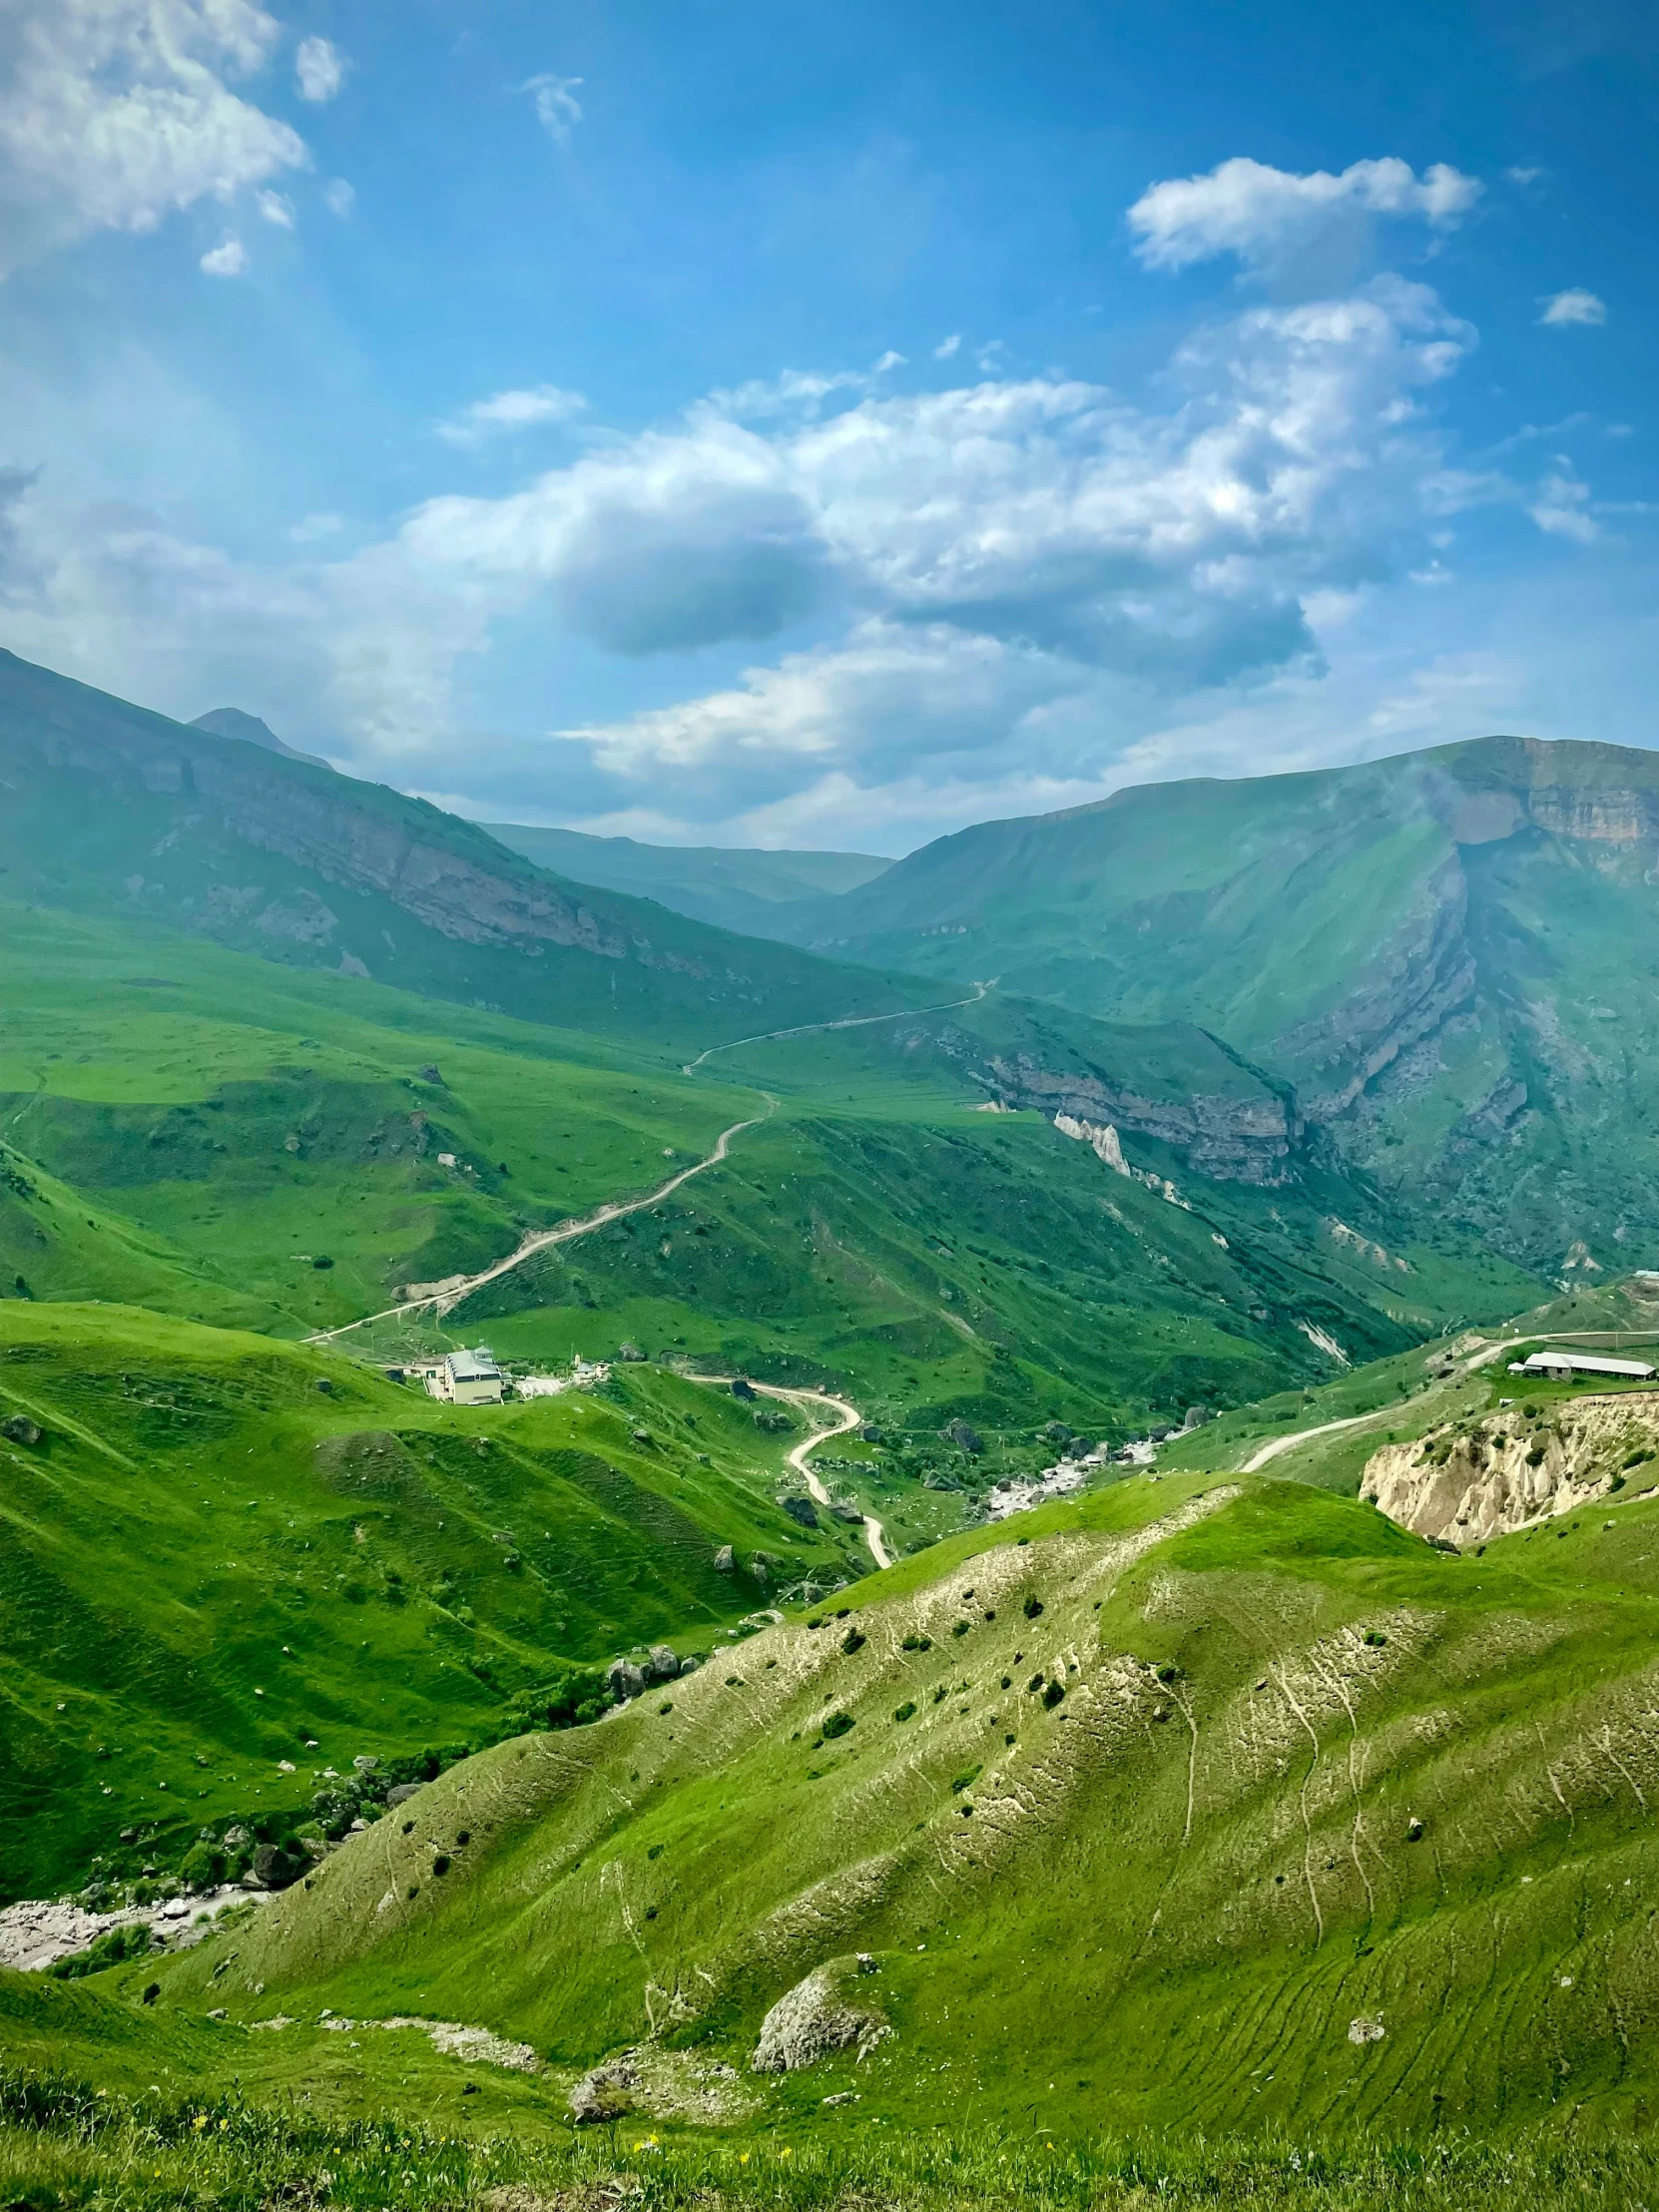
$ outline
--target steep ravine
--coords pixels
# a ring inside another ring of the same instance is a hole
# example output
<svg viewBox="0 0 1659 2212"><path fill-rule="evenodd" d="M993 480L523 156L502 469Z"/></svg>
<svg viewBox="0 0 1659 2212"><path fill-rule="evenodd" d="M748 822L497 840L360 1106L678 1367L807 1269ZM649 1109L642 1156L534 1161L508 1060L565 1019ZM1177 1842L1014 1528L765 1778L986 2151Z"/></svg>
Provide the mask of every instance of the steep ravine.
<svg viewBox="0 0 1659 2212"><path fill-rule="evenodd" d="M1659 1483L1659 1391L1585 1397L1552 1406L1534 1418L1515 1405L1477 1420L1442 1424L1414 1441L1384 1445L1367 1460L1360 1493L1397 1523L1423 1536L1464 1548L1552 1518L1612 1493L1640 1494Z"/></svg>

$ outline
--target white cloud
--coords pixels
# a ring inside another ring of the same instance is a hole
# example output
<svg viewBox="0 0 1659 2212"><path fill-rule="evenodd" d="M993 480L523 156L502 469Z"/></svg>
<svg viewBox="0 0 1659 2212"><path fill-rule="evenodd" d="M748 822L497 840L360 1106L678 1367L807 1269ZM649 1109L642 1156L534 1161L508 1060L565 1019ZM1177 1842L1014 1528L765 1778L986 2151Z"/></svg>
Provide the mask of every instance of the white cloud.
<svg viewBox="0 0 1659 2212"><path fill-rule="evenodd" d="M1525 189L1547 177L1548 172L1540 166L1511 165L1502 172L1504 180L1520 188Z"/></svg>
<svg viewBox="0 0 1659 2212"><path fill-rule="evenodd" d="M342 88L347 68L345 60L328 40L319 36L306 36L297 46L294 63L296 87L300 97L309 103L322 104L332 100Z"/></svg>
<svg viewBox="0 0 1659 2212"><path fill-rule="evenodd" d="M519 89L532 95L537 119L554 143L562 147L568 146L576 127L583 119L584 111L574 94L584 81L580 78L562 78L552 74L541 74L525 82Z"/></svg>
<svg viewBox="0 0 1659 2212"><path fill-rule="evenodd" d="M218 277L234 277L244 274L248 266L248 256L240 240L232 237L201 257L200 266L205 274Z"/></svg>
<svg viewBox="0 0 1659 2212"><path fill-rule="evenodd" d="M1395 158L1357 162L1343 172L1288 173L1241 156L1224 162L1207 175L1153 184L1127 213L1138 256L1148 267L1175 270L1228 253L1255 270L1278 266L1336 227L1374 216L1414 217L1439 230L1453 229L1472 208L1481 190L1479 183L1444 164L1431 165L1419 179L1405 162Z"/></svg>
<svg viewBox="0 0 1659 2212"><path fill-rule="evenodd" d="M583 395L546 384L530 388L508 389L470 404L456 415L435 425L439 436L457 445L478 445L492 435L567 420L588 406Z"/></svg>
<svg viewBox="0 0 1659 2212"><path fill-rule="evenodd" d="M1570 461L1564 456L1557 456L1551 470L1541 482L1536 501L1528 511L1540 530L1583 544L1594 542L1602 533L1591 509L1591 490L1577 475Z"/></svg>
<svg viewBox="0 0 1659 2212"><path fill-rule="evenodd" d="M952 358L958 351L962 343L962 334L958 332L947 335L933 350L933 358L943 361Z"/></svg>
<svg viewBox="0 0 1659 2212"><path fill-rule="evenodd" d="M906 364L906 356L894 350L888 349L882 353L872 366L871 374L875 376L883 375L895 367Z"/></svg>
<svg viewBox="0 0 1659 2212"><path fill-rule="evenodd" d="M1574 287L1543 297L1539 302L1543 310L1538 319L1546 326L1568 326L1572 325L1601 326L1606 322L1607 310L1604 301L1590 290Z"/></svg>
<svg viewBox="0 0 1659 2212"><path fill-rule="evenodd" d="M256 73L269 58L279 27L255 0L52 0L52 5L24 10L14 36L4 47L0 105L0 273L96 230L152 231L169 214L208 199L223 200L309 161L304 144L291 129L232 92L226 79Z"/></svg>
<svg viewBox="0 0 1659 2212"><path fill-rule="evenodd" d="M324 202L332 214L341 219L347 218L353 213L356 202L355 190L350 183L342 179L330 180L324 190Z"/></svg>
<svg viewBox="0 0 1659 2212"><path fill-rule="evenodd" d="M289 528L287 535L292 543L307 544L321 541L338 534L344 527L344 518L337 513L324 511L308 514Z"/></svg>
<svg viewBox="0 0 1659 2212"><path fill-rule="evenodd" d="M263 219L274 226L290 231L294 228L294 213L292 205L283 195L270 190L263 190L256 194L256 204Z"/></svg>

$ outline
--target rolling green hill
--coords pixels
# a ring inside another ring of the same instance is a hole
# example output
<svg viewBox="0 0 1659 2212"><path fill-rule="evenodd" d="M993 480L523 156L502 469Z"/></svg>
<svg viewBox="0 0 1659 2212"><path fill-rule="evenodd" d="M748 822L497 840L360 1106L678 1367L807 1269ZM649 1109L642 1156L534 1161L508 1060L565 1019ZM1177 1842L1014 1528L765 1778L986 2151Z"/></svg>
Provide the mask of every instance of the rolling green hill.
<svg viewBox="0 0 1659 2212"><path fill-rule="evenodd" d="M624 837L601 837L561 829L491 823L481 825L496 841L565 878L655 900L679 913L732 930L771 936L769 908L817 896L855 890L891 866L890 858L842 852L655 846Z"/></svg>
<svg viewBox="0 0 1659 2212"><path fill-rule="evenodd" d="M771 2129L824 2125L825 2097L856 2096L859 2125L1040 2121L1063 2135L1104 2127L1424 2135L1563 2119L1593 2130L1641 2122L1654 2093L1659 1854L1645 1810L1659 1781L1648 1710L1659 1577L1659 1502L1620 1504L1458 1559L1429 1548L1362 1505L1302 1484L1197 1473L1133 1482L946 1545L749 1642L735 1658L578 1736L533 1736L482 1754L431 1786L387 1836L371 1830L240 1933L156 1969L164 2011L314 2018L324 2004L362 2023L409 2013L485 2024L547 2058L550 2103L588 2066L633 2051L621 2105L683 2124L700 2068L731 2064L730 2118ZM769 2009L816 1974L795 2004L800 2070L750 2072Z"/></svg>
<svg viewBox="0 0 1659 2212"><path fill-rule="evenodd" d="M604 1390L471 1410L443 1405L334 1353L168 1321L130 1308L0 1304L0 1422L22 1417L39 1435L0 1439L0 1899L80 1886L95 1855L112 1880L155 1860L176 1869L202 1825L268 1818L285 1831L307 1819L318 1769L491 1741L562 1698L594 1694L593 1669L643 1640L703 1651L768 1597L767 1558L773 1585L817 1571L825 1584L859 1571L858 1532L833 1522L806 1530L775 1501L786 1436L759 1430L747 1406L655 1371L630 1370ZM729 1573L714 1563L726 1543L738 1554Z"/></svg>
<svg viewBox="0 0 1659 2212"><path fill-rule="evenodd" d="M706 1043L792 1022L924 1004L926 991L692 921L649 902L564 881L499 844L480 829L425 803L209 727L182 725L0 652L0 773L8 801L0 820L0 886L14 899L87 912L149 918L286 965L385 980L436 998L626 1039Z"/></svg>
<svg viewBox="0 0 1659 2212"><path fill-rule="evenodd" d="M776 926L821 949L950 979L997 974L1003 988L1123 1021L1194 1021L1289 1089L1302 1120L1325 1130L1403 1218L1449 1217L1526 1264L1558 1274L1586 1247L1603 1268L1626 1264L1659 1238L1652 1105L1659 1088L1651 1013L1654 870L1659 861L1659 755L1606 746L1494 738L1360 767L1240 782L1205 781L1125 790L1097 806L1037 820L986 824L923 848L858 890L782 914Z"/></svg>

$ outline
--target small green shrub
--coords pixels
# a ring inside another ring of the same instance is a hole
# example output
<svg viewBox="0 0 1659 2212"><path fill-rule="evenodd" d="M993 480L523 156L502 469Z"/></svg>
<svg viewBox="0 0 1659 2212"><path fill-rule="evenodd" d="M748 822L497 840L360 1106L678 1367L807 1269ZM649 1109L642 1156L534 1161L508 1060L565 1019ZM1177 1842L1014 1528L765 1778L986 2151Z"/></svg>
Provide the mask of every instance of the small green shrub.
<svg viewBox="0 0 1659 2212"><path fill-rule="evenodd" d="M896 1723L904 1723L914 1716L917 1710L917 1706L913 1700L907 1700L894 1711L893 1718Z"/></svg>
<svg viewBox="0 0 1659 2212"><path fill-rule="evenodd" d="M822 1734L826 1740L835 1740L847 1734L855 1725L853 1717L843 1710L837 1710L830 1715L822 1725Z"/></svg>

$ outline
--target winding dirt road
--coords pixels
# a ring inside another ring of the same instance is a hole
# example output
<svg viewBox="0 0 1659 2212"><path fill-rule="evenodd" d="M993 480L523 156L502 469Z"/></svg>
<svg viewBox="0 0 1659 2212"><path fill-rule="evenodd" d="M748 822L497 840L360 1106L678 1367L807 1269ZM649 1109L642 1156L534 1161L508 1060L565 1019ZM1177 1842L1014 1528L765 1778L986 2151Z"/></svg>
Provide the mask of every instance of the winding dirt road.
<svg viewBox="0 0 1659 2212"><path fill-rule="evenodd" d="M821 1391L751 1382L749 1386L758 1394L777 1399L812 1417L820 1408L829 1410L832 1417L788 1453L788 1462L802 1477L815 1501L828 1508L831 1504L828 1490L809 1462L809 1455L822 1443L860 1425L863 1415L848 1401ZM884 1569L894 1562L885 1545L883 1524L871 1515L862 1516L862 1531L877 1569ZM686 1379L704 1385L730 1387L735 1377L691 1375Z"/></svg>
<svg viewBox="0 0 1659 2212"><path fill-rule="evenodd" d="M427 1310L439 1317L480 1289L515 1270L540 1251L585 1236L615 1220L656 1205L694 1177L726 1160L733 1138L768 1119L778 1102L766 1093L767 1111L723 1130L712 1152L647 1194L628 1201L608 1202L591 1214L530 1236L507 1258L478 1273L451 1283L445 1290L432 1292L334 1329L313 1334L304 1341L315 1344L329 1343L373 1323Z"/></svg>
<svg viewBox="0 0 1659 2212"><path fill-rule="evenodd" d="M979 1002L994 988L997 977L975 983L969 997L932 1007L909 1009L869 1017L844 1017L833 1021L788 1028L731 1041L708 1048L683 1067L682 1072L689 1076L713 1055L758 1042L775 1041L822 1031L835 1031L924 1016L939 1011L952 1010Z"/></svg>

